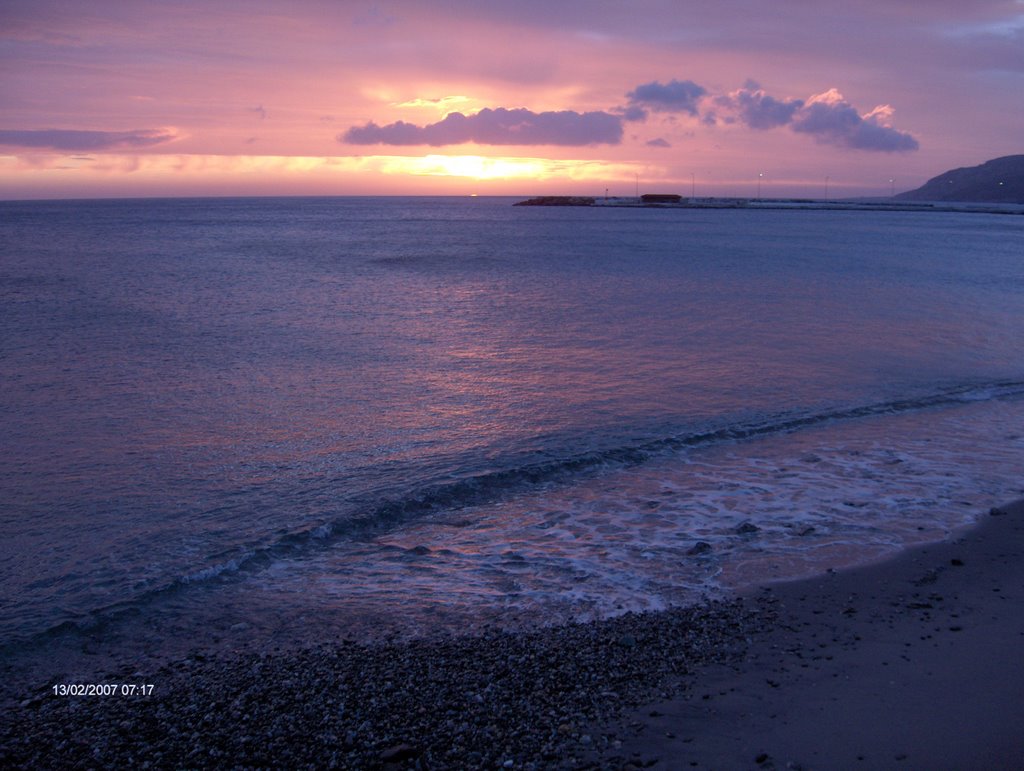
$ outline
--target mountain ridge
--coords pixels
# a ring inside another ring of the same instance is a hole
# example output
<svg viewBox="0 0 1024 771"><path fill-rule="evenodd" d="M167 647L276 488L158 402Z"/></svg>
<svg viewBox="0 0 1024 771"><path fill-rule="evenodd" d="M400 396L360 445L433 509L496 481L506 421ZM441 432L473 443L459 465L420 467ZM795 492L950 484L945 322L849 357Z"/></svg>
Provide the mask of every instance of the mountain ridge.
<svg viewBox="0 0 1024 771"><path fill-rule="evenodd" d="M999 203L1024 203L1024 154L999 157L985 162L977 166L952 169L929 180L919 188L895 195L894 200L913 201L945 201Z"/></svg>

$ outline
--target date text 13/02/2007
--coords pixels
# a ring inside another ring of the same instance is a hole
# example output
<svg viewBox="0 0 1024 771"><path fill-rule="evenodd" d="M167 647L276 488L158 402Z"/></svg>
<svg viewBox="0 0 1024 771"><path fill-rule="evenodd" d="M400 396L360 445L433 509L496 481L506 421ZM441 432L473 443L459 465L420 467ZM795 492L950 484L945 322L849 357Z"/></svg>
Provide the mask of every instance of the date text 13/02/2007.
<svg viewBox="0 0 1024 771"><path fill-rule="evenodd" d="M63 684L53 684L52 689L55 696L150 696L153 692L155 686L151 684L119 683L65 683Z"/></svg>

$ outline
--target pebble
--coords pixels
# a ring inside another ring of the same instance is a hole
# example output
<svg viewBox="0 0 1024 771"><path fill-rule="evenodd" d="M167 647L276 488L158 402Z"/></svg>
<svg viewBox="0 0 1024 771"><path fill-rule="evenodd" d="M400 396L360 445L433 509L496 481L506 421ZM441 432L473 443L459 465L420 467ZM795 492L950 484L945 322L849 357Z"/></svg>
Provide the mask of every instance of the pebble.
<svg viewBox="0 0 1024 771"><path fill-rule="evenodd" d="M380 753L380 761L387 763L397 763L413 757L419 754L416 748L408 744L402 743L389 748Z"/></svg>
<svg viewBox="0 0 1024 771"><path fill-rule="evenodd" d="M229 765L248 767L380 767L445 769L578 767L581 744L588 753L603 753L609 744L581 728L617 718L627 710L686 687L683 676L699 665L734 663L754 637L770 623L770 616L737 600L651 613L629 613L610 619L512 632L490 630L479 635L365 644L346 640L305 649L210 655L198 652L183 661L169 662L144 676L156 685L152 696L138 699L25 699L0 721L0 768L140 767L147 762L156 767L199 767Z"/></svg>

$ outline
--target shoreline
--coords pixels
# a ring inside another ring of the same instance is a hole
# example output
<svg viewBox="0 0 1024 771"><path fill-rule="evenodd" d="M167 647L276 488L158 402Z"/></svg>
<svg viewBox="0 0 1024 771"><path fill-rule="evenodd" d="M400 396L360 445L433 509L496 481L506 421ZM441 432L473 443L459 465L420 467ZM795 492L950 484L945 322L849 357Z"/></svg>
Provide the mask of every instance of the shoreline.
<svg viewBox="0 0 1024 771"><path fill-rule="evenodd" d="M1024 704L1024 663L1019 654L1024 641L1024 501L1016 501L981 518L976 526L944 541L913 548L888 560L809 579L763 585L757 595L771 598L777 615L774 624L738 665L704 667L697 673L693 689L628 712L608 729L631 733L621 748L626 759L658 760L657 769L696 768L1016 769L1024 766L1024 738L1020 733L1020 711Z"/></svg>
<svg viewBox="0 0 1024 771"><path fill-rule="evenodd" d="M914 548L881 562L810 579L772 584L730 601L522 632L368 645L343 640L304 650L208 657L200 652L150 672L123 670L113 681L154 685L151 697L60 697L44 691L26 695L0 728L0 762L7 767L91 767L129 764L179 767L312 766L407 768L731 768L735 767L1012 768L1024 763L1024 740L1017 738L1017 711L1024 703L1024 668L1018 654L1024 633L1024 504L1020 500L950 540Z"/></svg>

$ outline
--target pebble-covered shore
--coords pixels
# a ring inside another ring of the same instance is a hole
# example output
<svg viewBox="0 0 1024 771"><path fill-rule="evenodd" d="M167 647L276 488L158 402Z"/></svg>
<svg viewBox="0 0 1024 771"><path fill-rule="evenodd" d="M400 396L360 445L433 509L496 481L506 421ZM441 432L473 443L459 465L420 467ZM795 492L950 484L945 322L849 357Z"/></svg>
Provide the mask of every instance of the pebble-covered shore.
<svg viewBox="0 0 1024 771"><path fill-rule="evenodd" d="M685 688L687 674L700 664L738 661L753 638L771 624L772 608L748 599L513 633L492 631L484 635L366 645L346 640L297 651L278 651L210 658L198 653L149 673L126 671L112 674L110 682L152 682L152 696L55 696L50 692L27 697L0 727L0 766L28 768L253 768L268 767L432 769L507 768L637 768L655 760L618 753L619 738L594 727L619 715L624 708Z"/></svg>

